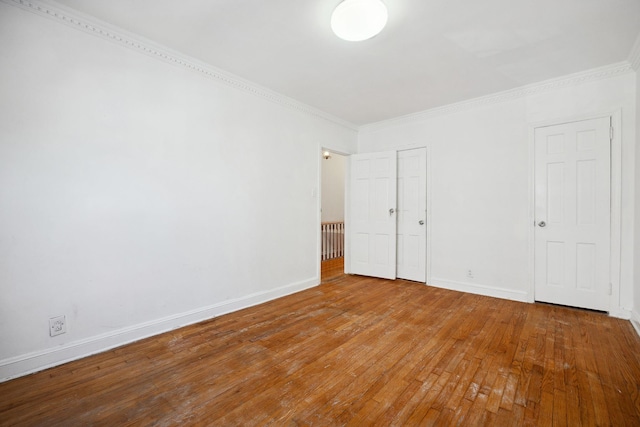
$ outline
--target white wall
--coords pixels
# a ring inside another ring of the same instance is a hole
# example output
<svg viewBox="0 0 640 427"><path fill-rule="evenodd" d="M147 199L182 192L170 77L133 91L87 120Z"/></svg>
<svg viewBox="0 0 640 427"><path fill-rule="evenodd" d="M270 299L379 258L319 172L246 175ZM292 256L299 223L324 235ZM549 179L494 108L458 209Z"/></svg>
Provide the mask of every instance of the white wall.
<svg viewBox="0 0 640 427"><path fill-rule="evenodd" d="M322 189L322 194L321 198L322 202L322 222L339 222L344 221L345 182L346 156L332 153L330 159L321 159L321 167L322 179L321 183Z"/></svg>
<svg viewBox="0 0 640 427"><path fill-rule="evenodd" d="M353 130L224 84L199 74L7 4L0 2L0 380L128 341L318 284L318 153L325 140L347 152L355 151L357 134ZM66 314L69 332L54 338L48 336L48 318Z"/></svg>
<svg viewBox="0 0 640 427"><path fill-rule="evenodd" d="M571 119L583 116L622 109L622 134L623 138L622 251L622 265L618 315L629 315L632 298L633 258L634 181L635 125L633 72L614 77L532 93L528 95L461 109L457 112L418 115L411 119L401 119L363 128L359 136L359 151L366 152L427 146L429 155L431 199L431 284L439 286L520 300L531 300L530 237L531 228L530 207L530 132L532 125L543 121ZM473 279L467 277L467 270L473 270Z"/></svg>

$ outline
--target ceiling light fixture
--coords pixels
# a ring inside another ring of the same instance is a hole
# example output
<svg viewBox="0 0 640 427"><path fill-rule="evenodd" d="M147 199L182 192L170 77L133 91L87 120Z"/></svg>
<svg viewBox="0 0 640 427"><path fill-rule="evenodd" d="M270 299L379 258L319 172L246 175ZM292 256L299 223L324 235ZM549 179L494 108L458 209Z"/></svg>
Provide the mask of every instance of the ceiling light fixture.
<svg viewBox="0 0 640 427"><path fill-rule="evenodd" d="M332 15L331 20L331 27L334 33L342 39L349 41L359 41L366 40L380 33L385 26L388 18L387 9L384 3L380 0L344 0L337 6Z"/></svg>
<svg viewBox="0 0 640 427"><path fill-rule="evenodd" d="M331 156L329 151L324 151L323 154L324 159L329 160L327 159L331 158Z"/></svg>

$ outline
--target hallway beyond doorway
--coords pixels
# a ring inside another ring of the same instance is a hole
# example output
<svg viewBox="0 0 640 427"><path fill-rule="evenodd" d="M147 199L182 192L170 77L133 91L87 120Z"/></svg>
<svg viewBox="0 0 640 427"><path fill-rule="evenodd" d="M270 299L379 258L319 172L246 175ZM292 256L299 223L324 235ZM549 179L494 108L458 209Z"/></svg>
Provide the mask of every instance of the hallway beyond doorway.
<svg viewBox="0 0 640 427"><path fill-rule="evenodd" d="M321 283L323 283L334 280L343 276L344 274L344 257L338 257L340 258L335 258L321 262Z"/></svg>

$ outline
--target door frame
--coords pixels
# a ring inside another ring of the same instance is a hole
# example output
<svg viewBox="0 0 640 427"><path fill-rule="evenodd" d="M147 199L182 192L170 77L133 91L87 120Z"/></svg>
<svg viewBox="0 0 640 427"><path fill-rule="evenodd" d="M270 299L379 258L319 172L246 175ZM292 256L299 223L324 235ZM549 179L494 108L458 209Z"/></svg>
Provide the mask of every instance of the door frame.
<svg viewBox="0 0 640 427"><path fill-rule="evenodd" d="M323 152L328 151L348 158L352 153L346 152L339 148L332 148L327 144L318 144L317 177L317 188L311 191L316 198L316 225L317 241L316 264L316 268L317 284L321 283L321 269L322 247L322 234L321 230L322 218L322 170ZM345 195L344 215L345 231L344 264L346 273L347 259L347 235L348 237L347 228L348 207L347 203L349 190L347 184L350 177L349 172L349 162L347 161L345 165Z"/></svg>
<svg viewBox="0 0 640 427"><path fill-rule="evenodd" d="M348 158L352 153L347 152L339 148L331 148L331 144L318 144L318 175L316 178L317 187L311 191L316 199L316 231L317 235L316 242L316 275L319 285L322 280L322 162L324 159L321 155L326 151L343 156ZM344 252L345 250L344 258L345 272L347 267L347 216L349 207L347 205L349 186L347 185L349 178L349 161L345 162L344 181L344 196L345 200L344 211L345 243Z"/></svg>
<svg viewBox="0 0 640 427"><path fill-rule="evenodd" d="M528 146L529 166L529 177L528 181L529 193L528 222L528 251L529 289L527 301L531 303L535 302L535 238L534 234L535 214L535 129L545 127L580 121L609 117L614 130L611 142L611 170L610 187L611 193L610 220L610 277L611 291L609 308L608 312L610 316L621 317L625 316L620 304L621 250L621 235L622 157L621 153L622 143L621 109L597 113L553 119L537 122L529 123L529 142Z"/></svg>
<svg viewBox="0 0 640 427"><path fill-rule="evenodd" d="M431 174L431 149L426 145L412 146L403 146L395 148L395 152L424 148L426 152L426 213L425 217L426 223L426 245L425 276L426 280L425 284L428 285L431 280L431 236L432 232L431 197L431 185L432 181ZM345 273L349 274L351 271L349 252L350 254L350 239L348 230L350 218L349 206L350 204L350 186L346 185L345 190L345 250L344 263ZM351 175L350 166L350 161L346 162L345 177L346 183L350 182ZM362 154L359 152L343 155L347 156L354 154ZM318 230L320 227L320 223L318 223ZM320 253L320 249L317 251Z"/></svg>

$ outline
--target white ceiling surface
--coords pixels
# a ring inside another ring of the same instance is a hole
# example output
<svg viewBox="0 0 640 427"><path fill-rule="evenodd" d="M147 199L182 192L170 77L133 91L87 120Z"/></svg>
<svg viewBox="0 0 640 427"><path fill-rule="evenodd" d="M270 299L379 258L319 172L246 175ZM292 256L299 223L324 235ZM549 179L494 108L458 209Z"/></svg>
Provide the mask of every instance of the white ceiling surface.
<svg viewBox="0 0 640 427"><path fill-rule="evenodd" d="M74 9L188 55L357 125L368 124L626 60L640 29L640 0L384 0L389 10L388 26L377 36L364 42L348 42L338 39L330 30L330 15L340 0L57 0L58 4Z"/></svg>

